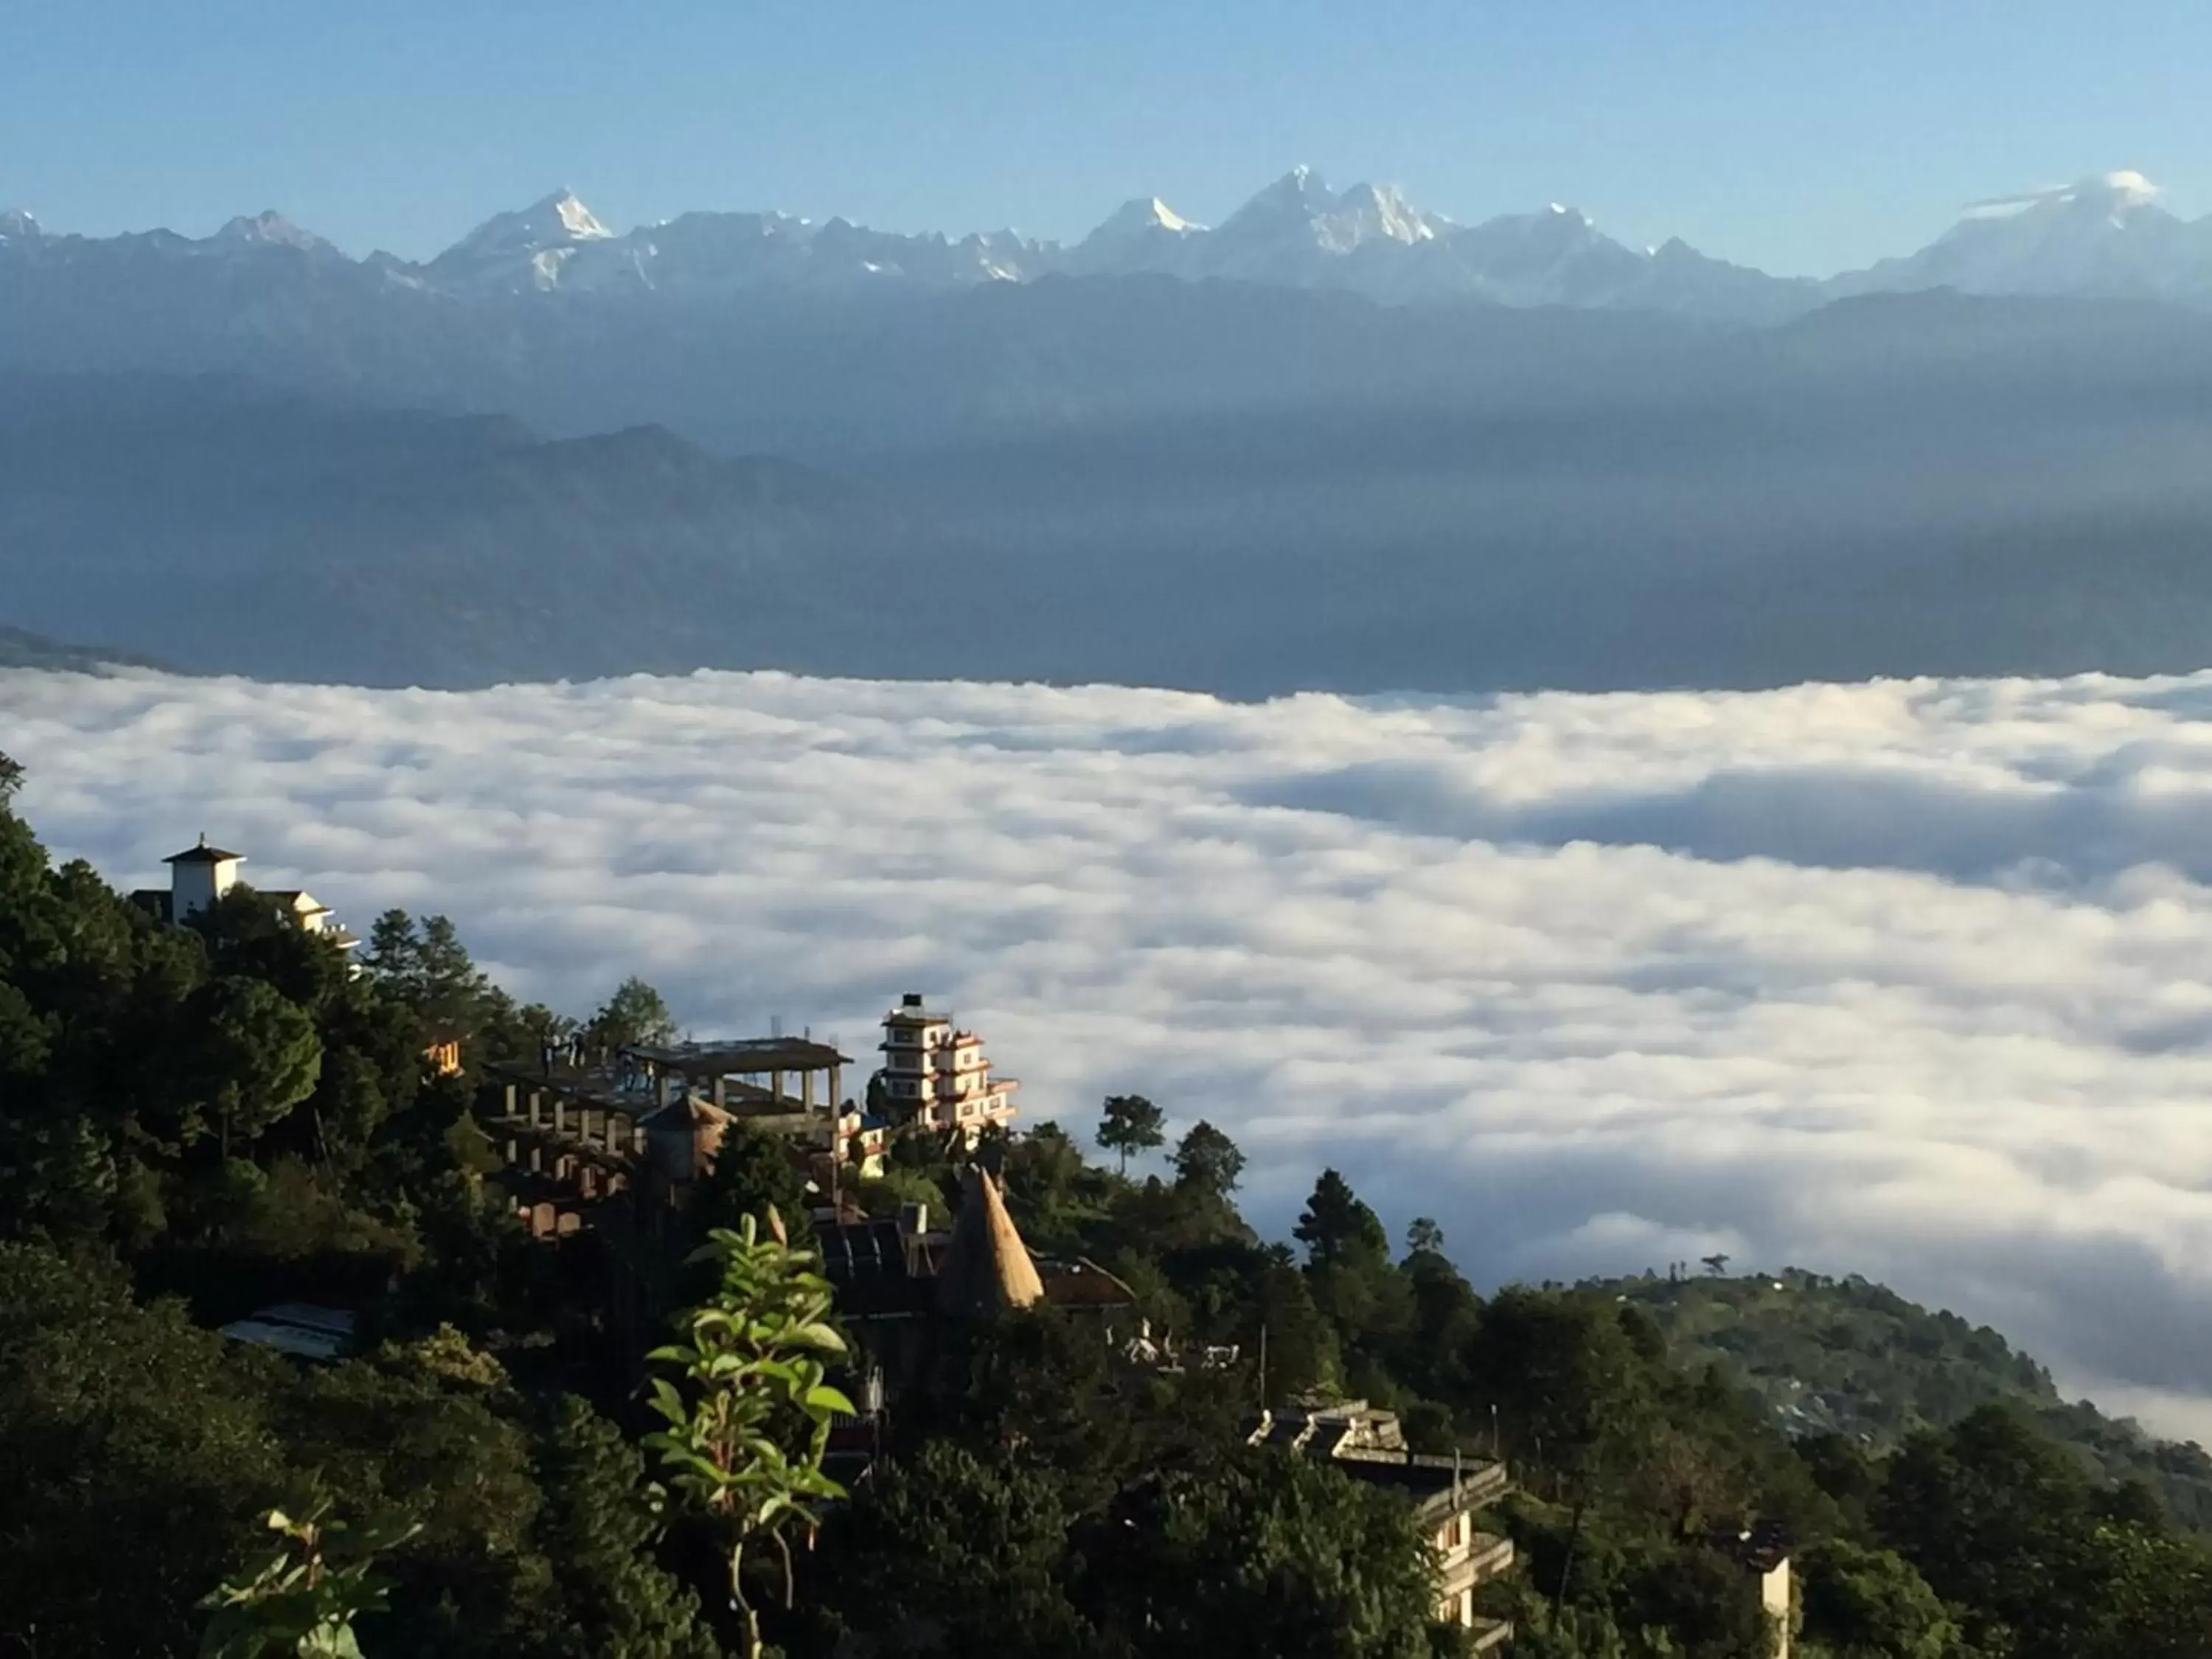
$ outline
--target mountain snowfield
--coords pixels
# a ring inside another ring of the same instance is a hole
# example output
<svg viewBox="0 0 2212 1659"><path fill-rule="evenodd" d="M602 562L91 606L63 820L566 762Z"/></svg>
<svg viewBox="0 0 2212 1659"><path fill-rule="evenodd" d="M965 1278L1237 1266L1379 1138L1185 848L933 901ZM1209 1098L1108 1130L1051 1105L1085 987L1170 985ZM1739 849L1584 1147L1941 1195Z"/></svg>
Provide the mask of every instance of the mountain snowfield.
<svg viewBox="0 0 2212 1659"><path fill-rule="evenodd" d="M358 262L273 212L237 220L198 241L160 230L96 241L46 232L27 212L0 213L0 267L10 260L87 259L104 246L185 260L276 255L356 266L390 283L464 298L537 294L707 297L769 289L842 292L1029 282L1050 276L1152 276L1340 289L1390 303L1460 298L1507 306L1652 310L1734 323L1777 322L1848 295L1949 288L1972 294L2212 301L2212 217L2188 222L2159 206L2157 187L2132 170L1972 205L1953 228L1922 251L1823 281L1778 277L1709 258L1678 240L1638 250L1606 235L1588 216L1563 204L1465 226L1415 206L1395 188L1362 182L1338 191L1303 166L1265 187L1215 228L1192 222L1157 197L1134 198L1072 246L1030 239L1011 229L955 236L879 233L836 217L821 222L775 212L695 212L617 234L566 190L492 218L430 261L416 264L380 252Z"/></svg>
<svg viewBox="0 0 2212 1659"><path fill-rule="evenodd" d="M1772 691L1361 700L1311 694L1249 703L1146 688L865 681L717 673L444 692L0 672L0 734L27 772L20 806L52 848L128 888L159 880L161 858L200 830L251 854L251 879L309 888L359 928L387 906L447 913L517 994L587 1009L626 973L643 973L700 1035L807 1027L862 1054L885 1003L910 989L955 1005L1024 1085L1024 1112L1088 1133L1103 1095L1141 1091L1182 1128L1203 1115L1245 1149L1252 1213L1281 1237L1322 1164L1339 1166L1394 1226L1428 1213L1483 1281L1627 1272L1724 1250L1746 1267L1862 1273L2007 1330L2112 1409L2137 1409L2170 1431L2212 1433L2212 676L1807 684Z"/></svg>

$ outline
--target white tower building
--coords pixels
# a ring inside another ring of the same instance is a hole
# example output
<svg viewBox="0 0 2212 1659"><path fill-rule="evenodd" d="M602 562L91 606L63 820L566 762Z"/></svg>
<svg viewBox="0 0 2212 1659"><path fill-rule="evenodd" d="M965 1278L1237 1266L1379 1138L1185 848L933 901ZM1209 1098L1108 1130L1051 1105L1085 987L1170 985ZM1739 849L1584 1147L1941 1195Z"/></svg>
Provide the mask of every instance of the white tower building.
<svg viewBox="0 0 2212 1659"><path fill-rule="evenodd" d="M994 1077L979 1034L957 1029L951 1015L928 1009L920 994L908 994L884 1017L884 1066L879 1074L890 1114L935 1132L961 1131L971 1145L987 1127L1006 1127L1018 1113L1012 1097L1019 1085L1017 1079Z"/></svg>
<svg viewBox="0 0 2212 1659"><path fill-rule="evenodd" d="M163 860L171 866L170 920L179 922L216 902L237 884L239 866L245 861L243 855L210 846L203 834L197 846Z"/></svg>

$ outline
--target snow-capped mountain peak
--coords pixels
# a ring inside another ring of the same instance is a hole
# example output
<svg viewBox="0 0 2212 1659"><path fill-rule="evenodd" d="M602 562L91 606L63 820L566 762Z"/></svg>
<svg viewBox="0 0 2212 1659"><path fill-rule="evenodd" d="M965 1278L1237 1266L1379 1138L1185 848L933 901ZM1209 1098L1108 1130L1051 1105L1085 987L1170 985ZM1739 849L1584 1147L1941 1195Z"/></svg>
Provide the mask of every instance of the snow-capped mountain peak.
<svg viewBox="0 0 2212 1659"><path fill-rule="evenodd" d="M538 204L540 210L550 210L568 235L574 240L597 240L609 238L612 234L599 221L574 193L564 189Z"/></svg>
<svg viewBox="0 0 2212 1659"><path fill-rule="evenodd" d="M1449 226L1449 222L1433 218L1413 207L1396 187L1364 183L1351 186L1335 199L1332 217L1354 231L1354 242L1377 236L1407 244L1431 240Z"/></svg>
<svg viewBox="0 0 2212 1659"><path fill-rule="evenodd" d="M472 258L611 240L612 234L572 191L562 190L551 193L524 209L493 216L439 257L441 261L459 258Z"/></svg>
<svg viewBox="0 0 2212 1659"><path fill-rule="evenodd" d="M1255 193L1222 225L1224 232L1260 222L1308 217L1328 210L1335 200L1322 176L1309 167L1300 164Z"/></svg>
<svg viewBox="0 0 2212 1659"><path fill-rule="evenodd" d="M1207 228L1179 216L1158 197L1132 198L1103 221L1085 240L1084 246L1109 240L1164 236L1179 238L1204 234Z"/></svg>
<svg viewBox="0 0 2212 1659"><path fill-rule="evenodd" d="M2192 228L2158 204L2159 188L2138 171L2124 170L2094 176L2067 185L1976 202L1936 241L1908 258L1882 261L1869 270L1835 279L1838 293L1948 287L1973 294L2055 294L2157 295L2193 280L2202 255L2191 252Z"/></svg>
<svg viewBox="0 0 2212 1659"><path fill-rule="evenodd" d="M2036 215L2049 217L2063 213L2106 218L2116 225L2135 210L2154 205L2162 190L2141 173L2129 168L2094 176L2068 185L1973 203L1964 210L1962 222L1972 223Z"/></svg>
<svg viewBox="0 0 2212 1659"><path fill-rule="evenodd" d="M1202 231L1206 228L1181 216L1159 198L1155 196L1130 201L1114 218L1126 219L1173 234Z"/></svg>
<svg viewBox="0 0 2212 1659"><path fill-rule="evenodd" d="M1225 222L1218 235L1249 251L1263 245L1304 251L1304 254L1342 255L1376 240L1410 246L1431 241L1451 227L1449 222L1429 216L1413 206L1395 187L1361 183L1334 194L1318 173L1299 166L1256 194Z"/></svg>
<svg viewBox="0 0 2212 1659"><path fill-rule="evenodd" d="M1362 182L1335 192L1314 168L1297 166L1261 189L1214 230L1183 216L1157 195L1131 198L1072 246L996 230L957 236L878 232L837 216L820 220L752 211L694 211L617 235L568 189L488 220L425 264L379 253L356 262L273 211L238 218L202 240L157 230L113 240L126 251L152 247L167 258L219 262L276 283L295 264L321 283L354 264L371 280L363 291L440 293L486 301L556 293L577 304L653 304L658 296L705 301L769 292L866 293L1023 283L1055 274L1087 277L1144 276L1348 290L1383 303L1465 299L1500 305L1659 311L1736 324L1780 320L1846 295L1951 288L1970 294L2152 298L2212 307L2212 218L2185 222L2164 207L2157 184L2134 169L2098 173L2067 185L1972 203L1945 234L1913 254L1829 279L1780 278L1701 254L1677 240L1625 246L1565 202L1462 225L1414 206L1396 186ZM96 257L102 240L53 237L22 212L0 212L0 260L38 262L58 249L71 261ZM309 253L313 264L268 253L273 248Z"/></svg>
<svg viewBox="0 0 2212 1659"><path fill-rule="evenodd" d="M486 221L432 262L431 270L451 274L476 287L550 289L562 285L565 268L581 249L611 245L617 240L573 192L564 189L548 195L524 209L498 215Z"/></svg>
<svg viewBox="0 0 2212 1659"><path fill-rule="evenodd" d="M287 246L310 252L330 249L332 245L272 210L266 210L257 215L235 216L216 231L215 240L224 242Z"/></svg>
<svg viewBox="0 0 2212 1659"><path fill-rule="evenodd" d="M1209 234L1206 227L1182 217L1156 196L1132 199L1124 204L1060 258L1060 268L1079 274L1153 272L1187 275L1193 249Z"/></svg>

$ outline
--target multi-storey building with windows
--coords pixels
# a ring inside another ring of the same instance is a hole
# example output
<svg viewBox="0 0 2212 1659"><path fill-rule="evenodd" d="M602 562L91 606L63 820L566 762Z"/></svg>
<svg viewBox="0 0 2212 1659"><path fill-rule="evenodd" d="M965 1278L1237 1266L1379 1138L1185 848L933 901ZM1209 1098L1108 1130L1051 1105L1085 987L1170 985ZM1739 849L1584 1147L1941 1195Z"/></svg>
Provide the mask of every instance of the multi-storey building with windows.
<svg viewBox="0 0 2212 1659"><path fill-rule="evenodd" d="M1273 1445L1329 1462L1357 1480L1398 1492L1412 1504L1413 1524L1429 1543L1437 1567L1437 1620L1468 1630L1472 1651L1486 1653L1511 1639L1510 1623L1477 1613L1477 1591L1481 1585L1513 1568L1516 1554L1510 1539L1481 1529L1476 1516L1506 1492L1510 1482L1503 1462L1414 1453L1407 1444L1396 1413L1354 1400L1265 1411L1247 1428L1251 1443Z"/></svg>
<svg viewBox="0 0 2212 1659"><path fill-rule="evenodd" d="M960 1132L971 1145L987 1127L1007 1126L1018 1113L1012 1097L1019 1085L1015 1079L994 1078L979 1034L957 1028L951 1014L927 1009L921 994L908 994L884 1017L884 1066L878 1074L884 1109L891 1118L937 1132Z"/></svg>

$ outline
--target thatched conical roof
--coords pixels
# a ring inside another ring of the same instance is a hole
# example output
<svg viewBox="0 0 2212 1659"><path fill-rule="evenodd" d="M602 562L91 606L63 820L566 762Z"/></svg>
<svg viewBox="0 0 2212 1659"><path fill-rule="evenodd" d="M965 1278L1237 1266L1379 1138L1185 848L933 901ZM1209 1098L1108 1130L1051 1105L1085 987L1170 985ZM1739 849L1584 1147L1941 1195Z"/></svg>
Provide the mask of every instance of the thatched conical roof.
<svg viewBox="0 0 2212 1659"><path fill-rule="evenodd" d="M1030 1307L1044 1297L1042 1281L1006 1209L996 1182L988 1173L971 1166L963 1176L963 1200L949 1239L937 1289L938 1308L947 1316L966 1317Z"/></svg>

